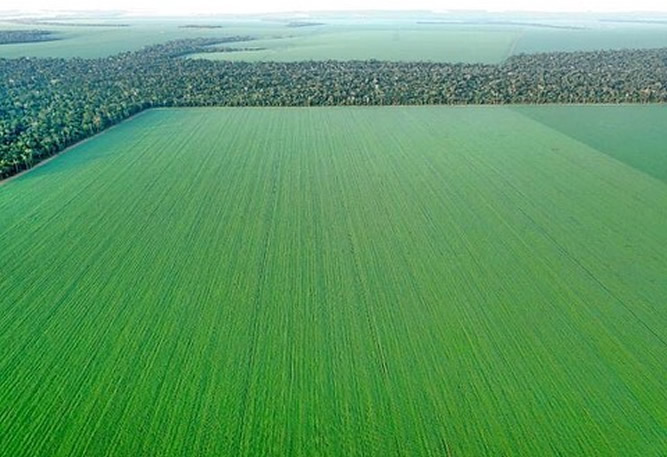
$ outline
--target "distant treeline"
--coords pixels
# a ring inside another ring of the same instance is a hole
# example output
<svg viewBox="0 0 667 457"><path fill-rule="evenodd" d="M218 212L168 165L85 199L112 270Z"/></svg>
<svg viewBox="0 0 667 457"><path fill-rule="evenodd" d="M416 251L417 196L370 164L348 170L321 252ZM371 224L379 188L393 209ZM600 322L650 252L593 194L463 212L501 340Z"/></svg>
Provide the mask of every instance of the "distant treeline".
<svg viewBox="0 0 667 457"><path fill-rule="evenodd" d="M51 20L29 19L19 19L11 21L13 22L21 24L40 25L53 26L82 27L100 27L119 28L130 27L130 24L124 23L111 23L105 22L99 23L91 23L68 21L55 21Z"/></svg>
<svg viewBox="0 0 667 457"><path fill-rule="evenodd" d="M287 27L294 28L310 27L317 26L321 26L326 24L321 22L303 21L291 21L286 24Z"/></svg>
<svg viewBox="0 0 667 457"><path fill-rule="evenodd" d="M568 30L582 30L586 28L581 26L554 24L534 22L513 21L469 20L422 20L415 23L422 25L494 25L507 26L530 27Z"/></svg>
<svg viewBox="0 0 667 457"><path fill-rule="evenodd" d="M219 29L224 27L221 25L217 25L197 24L186 24L188 25L183 25L179 26L179 28L194 29Z"/></svg>
<svg viewBox="0 0 667 457"><path fill-rule="evenodd" d="M6 177L21 171L75 143L148 108L184 106L301 106L546 103L642 103L667 102L667 49L553 53L514 56L499 65L418 62L348 61L261 62L257 63L214 61L178 57L206 50L221 43L248 41L248 37L227 37L222 39L197 39L176 41L114 56L95 59L25 58L0 60L0 177Z"/></svg>
<svg viewBox="0 0 667 457"><path fill-rule="evenodd" d="M251 36L227 36L222 38L212 39L189 39L179 40L146 48L138 53L152 56L150 58L161 57L176 58L198 53L208 53L231 52L239 50L260 50L265 48L234 48L227 46L219 46L231 43L250 42L257 39Z"/></svg>
<svg viewBox="0 0 667 457"><path fill-rule="evenodd" d="M658 19L605 19L603 18L598 20L600 22L616 23L627 24L637 24L648 25L652 24L659 25L663 25L667 24L667 19L662 19L664 20Z"/></svg>
<svg viewBox="0 0 667 457"><path fill-rule="evenodd" d="M45 30L0 30L0 45L5 44L27 43L34 42L54 41L60 39L58 35L53 32Z"/></svg>
<svg viewBox="0 0 667 457"><path fill-rule="evenodd" d="M245 52L250 52L263 51L268 49L264 47L227 47L215 46L213 47L208 47L205 52L210 53L224 53Z"/></svg>

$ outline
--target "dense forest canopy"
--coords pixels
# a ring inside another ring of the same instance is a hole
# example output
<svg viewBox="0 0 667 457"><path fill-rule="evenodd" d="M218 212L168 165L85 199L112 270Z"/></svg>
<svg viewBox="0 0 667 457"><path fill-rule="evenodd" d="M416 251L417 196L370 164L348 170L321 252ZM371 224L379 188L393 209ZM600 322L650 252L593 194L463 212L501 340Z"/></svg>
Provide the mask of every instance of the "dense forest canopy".
<svg viewBox="0 0 667 457"><path fill-rule="evenodd" d="M234 36L215 39L179 40L105 58L89 59L34 58L0 59L0 179L19 172L68 146L148 108L179 106L303 106L370 105L557 103L650 103L667 101L667 49L550 53L513 56L500 65L437 63L429 62L346 61L262 62L256 63L213 61L183 58L187 54L219 51L224 43L252 41L251 37Z"/></svg>

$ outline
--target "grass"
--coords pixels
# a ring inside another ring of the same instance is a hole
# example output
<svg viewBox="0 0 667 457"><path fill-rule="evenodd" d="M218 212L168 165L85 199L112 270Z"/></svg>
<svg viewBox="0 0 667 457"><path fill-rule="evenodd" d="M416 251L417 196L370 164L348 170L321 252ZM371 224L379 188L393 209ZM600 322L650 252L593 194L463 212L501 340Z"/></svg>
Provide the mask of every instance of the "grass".
<svg viewBox="0 0 667 457"><path fill-rule="evenodd" d="M660 456L667 447L667 353L667 282L667 185L603 152L508 107L314 108L310 109L182 109L148 111L0 188L0 456L209 455L592 455Z"/></svg>

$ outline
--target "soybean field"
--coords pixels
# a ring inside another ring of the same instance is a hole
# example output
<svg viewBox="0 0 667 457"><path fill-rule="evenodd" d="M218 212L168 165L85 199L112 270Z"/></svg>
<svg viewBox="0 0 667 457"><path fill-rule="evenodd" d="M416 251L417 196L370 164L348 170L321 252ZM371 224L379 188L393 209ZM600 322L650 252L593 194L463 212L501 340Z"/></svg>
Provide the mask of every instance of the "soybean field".
<svg viewBox="0 0 667 457"><path fill-rule="evenodd" d="M211 108L149 110L77 146L45 164L0 185L0 450L1 456L271 456L370 456L593 455L662 456L667 449L667 183L637 159L620 160L617 142L603 142L604 124L587 132L562 120L587 107L571 107L561 117L536 107ZM597 106L603 116L641 120L654 133L667 123L667 107ZM658 157L664 142L650 140L633 143L639 157Z"/></svg>

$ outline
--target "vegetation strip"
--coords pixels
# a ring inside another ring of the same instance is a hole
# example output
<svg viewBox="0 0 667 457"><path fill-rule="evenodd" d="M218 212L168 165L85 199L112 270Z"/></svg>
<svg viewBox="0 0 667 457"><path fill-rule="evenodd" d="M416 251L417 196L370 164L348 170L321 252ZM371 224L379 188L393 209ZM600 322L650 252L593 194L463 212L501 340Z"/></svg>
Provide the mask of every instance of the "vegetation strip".
<svg viewBox="0 0 667 457"><path fill-rule="evenodd" d="M91 23L72 21L55 21L51 20L29 19L18 19L10 21L11 22L21 24L44 25L49 26L81 27L88 28L123 28L130 27L130 24L123 23L103 22L101 23L97 22Z"/></svg>
<svg viewBox="0 0 667 457"><path fill-rule="evenodd" d="M218 52L220 44L254 41L250 36L232 36L223 38L180 40L106 58L90 59L0 59L0 118L0 178L20 172L72 144L147 108L182 106L313 106L360 105L607 103L650 103L667 101L667 49L553 53L513 56L500 65L370 61L274 62L244 63L180 58L193 53Z"/></svg>
<svg viewBox="0 0 667 457"><path fill-rule="evenodd" d="M26 43L36 42L55 41L61 39L56 33L46 30L0 30L0 45Z"/></svg>

